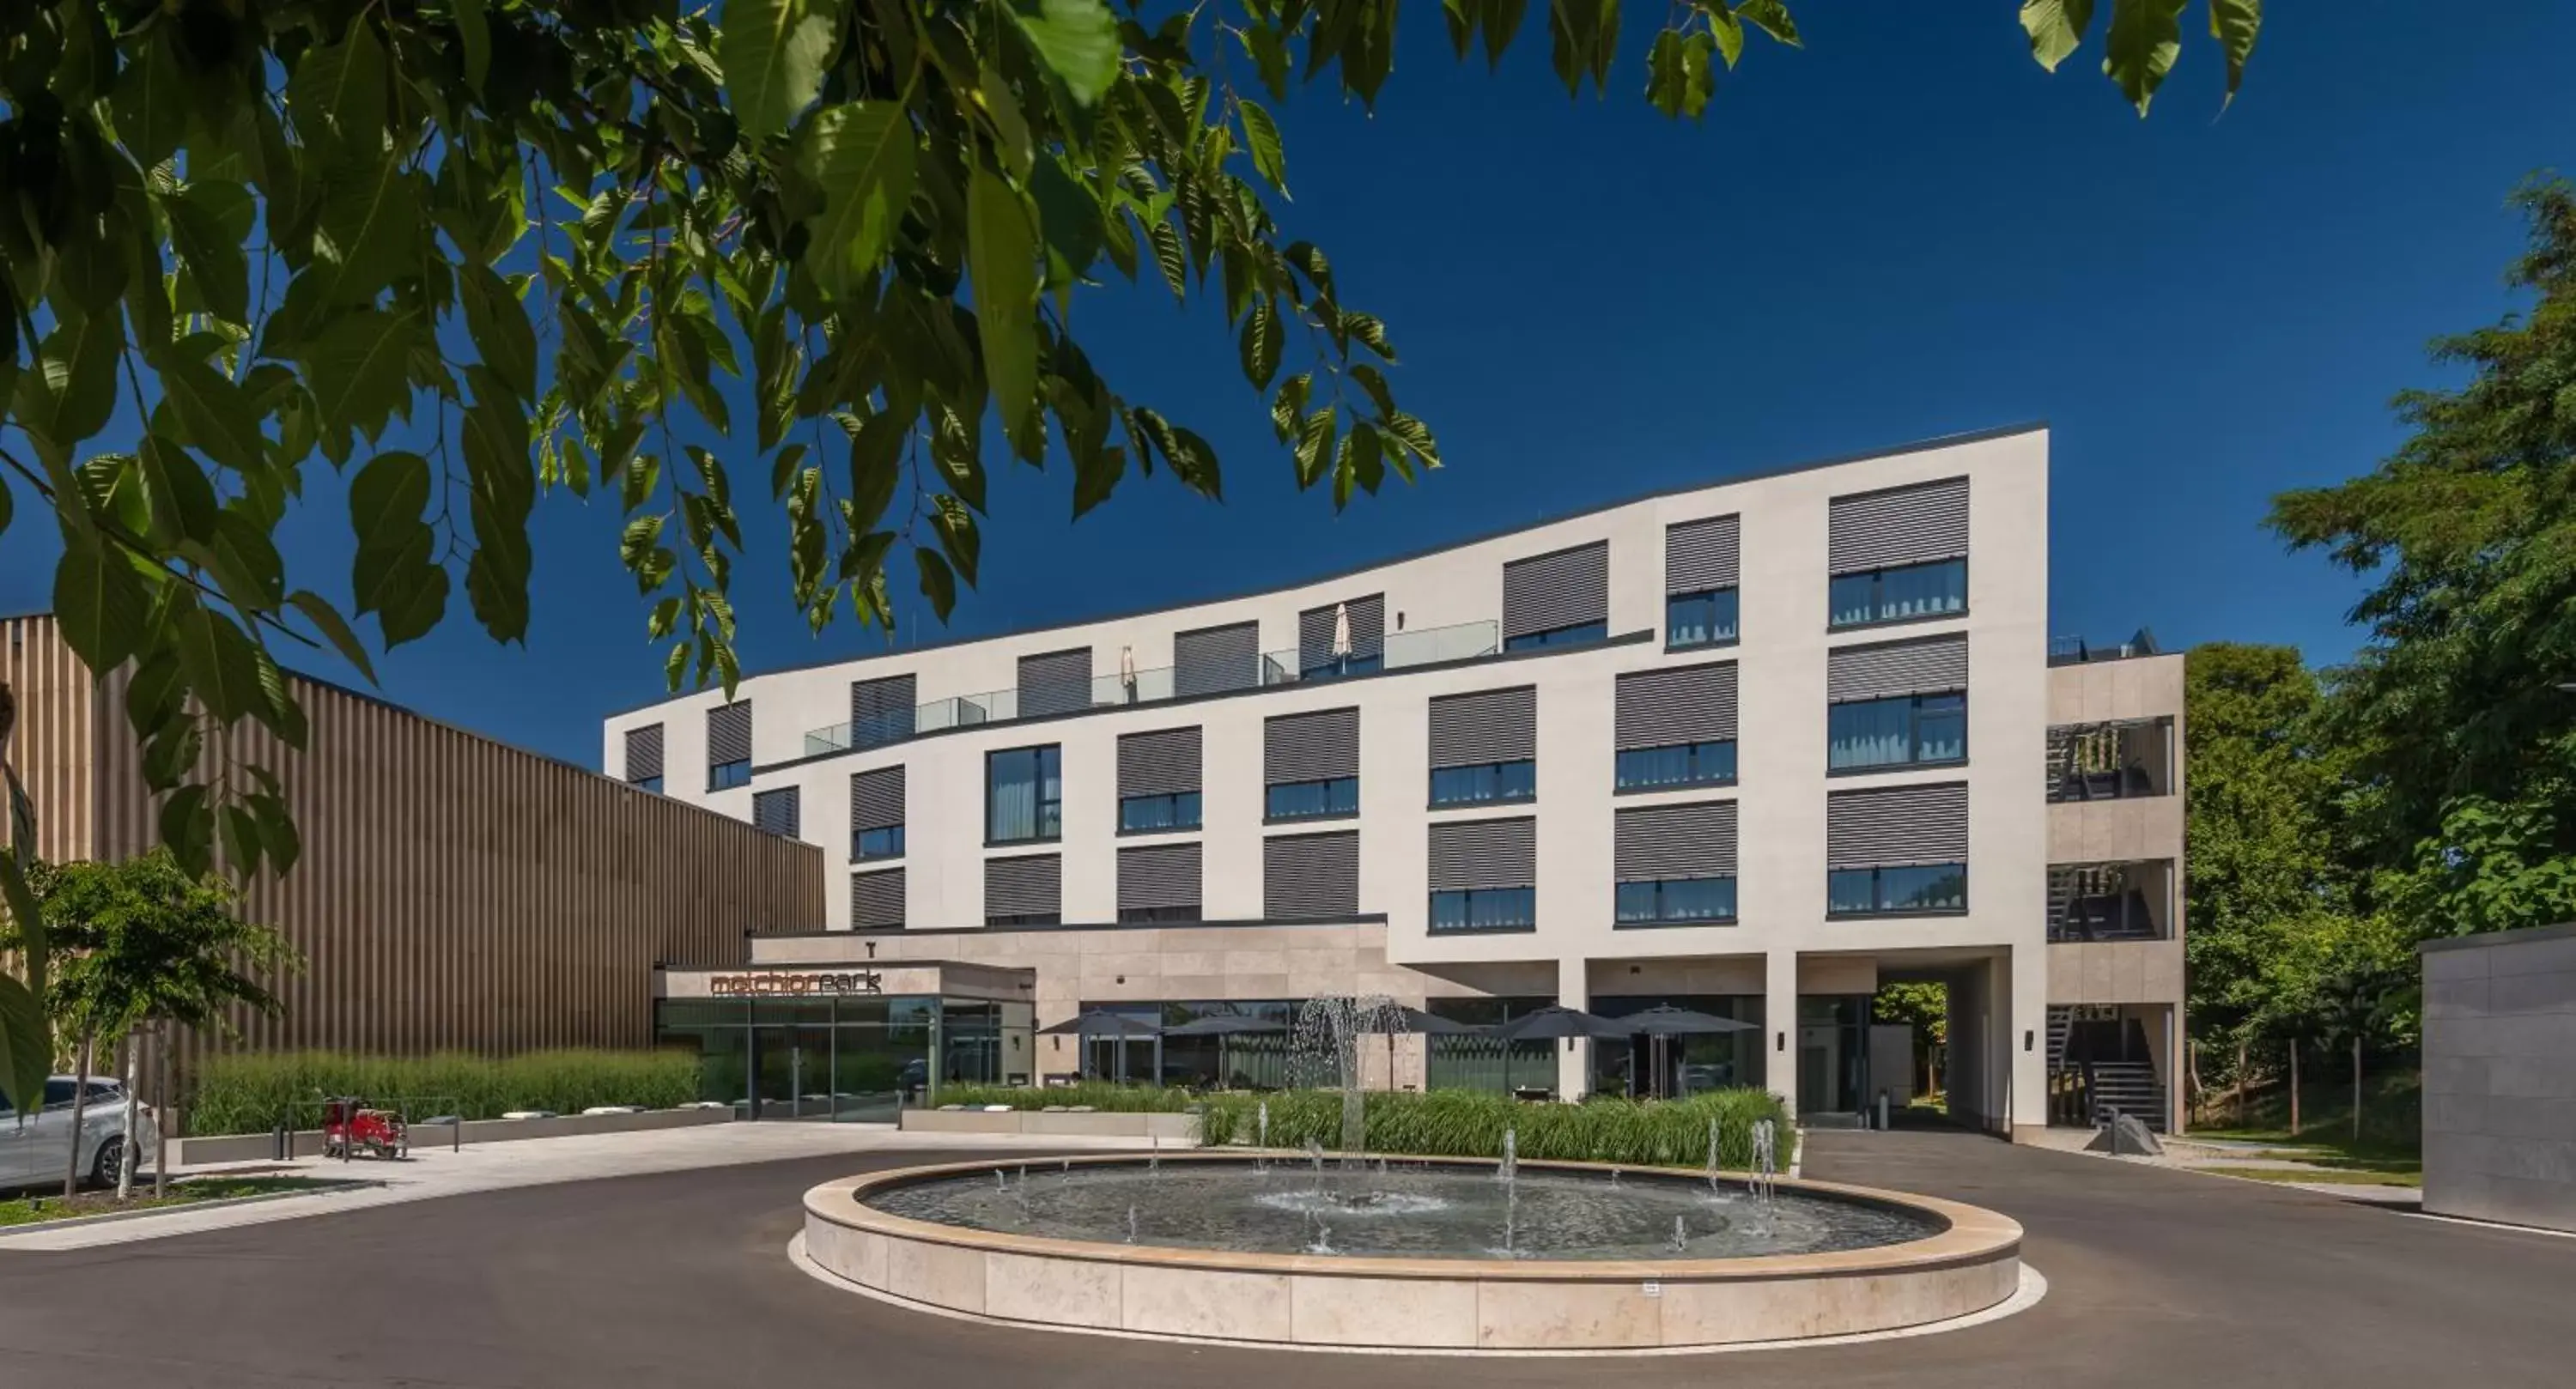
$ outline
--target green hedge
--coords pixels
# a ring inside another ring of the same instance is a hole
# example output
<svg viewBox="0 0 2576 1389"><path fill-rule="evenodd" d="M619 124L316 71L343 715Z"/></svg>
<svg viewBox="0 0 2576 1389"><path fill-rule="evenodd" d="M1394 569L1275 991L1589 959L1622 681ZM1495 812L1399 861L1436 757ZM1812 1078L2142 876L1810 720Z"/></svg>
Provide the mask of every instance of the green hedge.
<svg viewBox="0 0 2576 1389"><path fill-rule="evenodd" d="M1721 1166L1738 1170L1750 1165L1752 1123L1768 1117L1778 1124L1776 1162L1784 1170L1793 1156L1795 1138L1778 1097L1757 1089L1730 1089L1669 1101L1599 1098L1580 1104L1529 1103L1483 1091L1371 1092L1365 1097L1366 1145L1371 1152L1428 1156L1500 1157L1505 1129L1512 1130L1519 1157L1654 1166L1701 1167L1707 1160L1711 1119L1718 1121ZM1259 1105L1268 1103L1270 1146L1296 1149L1311 1140L1332 1151L1340 1144L1341 1106L1339 1094L1312 1090L1259 1094L1229 1092L1206 1097L1202 1137L1207 1144L1254 1142Z"/></svg>
<svg viewBox="0 0 2576 1389"><path fill-rule="evenodd" d="M1777 1165L1787 1168L1796 1142L1779 1098L1759 1089L1730 1089L1669 1101L1599 1098L1577 1105L1528 1103L1483 1091L1371 1092L1365 1098L1367 1145L1370 1152L1425 1156L1500 1157L1504 1129L1514 1130L1516 1153L1527 1158L1610 1162L1641 1166L1705 1166L1711 1119L1719 1122L1721 1165L1738 1171L1750 1165L1752 1124L1765 1117L1777 1122ZM1310 1139L1333 1151L1340 1144L1341 1100L1338 1093L1314 1090L1196 1094L1182 1089L1086 1082L1073 1087L1042 1088L951 1085L942 1090L938 1102L975 1106L1003 1104L1020 1109L1082 1105L1106 1112L1202 1111L1202 1141L1210 1146L1254 1142L1261 1105L1269 1109L1268 1137L1273 1148L1300 1148Z"/></svg>
<svg viewBox="0 0 2576 1389"><path fill-rule="evenodd" d="M468 1119L496 1118L508 1111L542 1109L570 1115L595 1106L675 1107L698 1099L699 1059L687 1051L549 1050L498 1059L456 1052L411 1058L355 1055L322 1051L225 1055L210 1059L198 1074L186 1113L188 1130L198 1135L267 1132L284 1116L300 1128L318 1123L317 1102L326 1096L353 1095L385 1103L404 1102L414 1120L449 1111Z"/></svg>

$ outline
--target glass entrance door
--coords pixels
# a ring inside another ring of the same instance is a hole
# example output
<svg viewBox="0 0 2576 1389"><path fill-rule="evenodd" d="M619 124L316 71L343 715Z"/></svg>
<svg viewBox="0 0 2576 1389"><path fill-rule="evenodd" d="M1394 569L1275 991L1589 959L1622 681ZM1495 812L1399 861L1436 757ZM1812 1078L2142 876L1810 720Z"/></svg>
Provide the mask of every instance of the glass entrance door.
<svg viewBox="0 0 2576 1389"><path fill-rule="evenodd" d="M832 1114L831 1078L832 1036L829 1027L757 1027L752 1030L754 1119L827 1118Z"/></svg>

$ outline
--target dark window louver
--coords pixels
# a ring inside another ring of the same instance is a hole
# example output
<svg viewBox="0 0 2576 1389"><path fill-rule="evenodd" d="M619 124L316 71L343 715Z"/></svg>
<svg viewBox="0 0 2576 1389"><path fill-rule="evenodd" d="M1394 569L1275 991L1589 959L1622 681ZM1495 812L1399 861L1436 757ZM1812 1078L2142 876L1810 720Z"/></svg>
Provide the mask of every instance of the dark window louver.
<svg viewBox="0 0 2576 1389"><path fill-rule="evenodd" d="M1018 713L1022 718L1075 712L1091 707L1092 651L1086 648L1021 657L1018 662Z"/></svg>
<svg viewBox="0 0 2576 1389"><path fill-rule="evenodd" d="M1607 621L1607 545L1605 541L1507 563L1504 567L1504 604L1502 631L1506 640L1540 632Z"/></svg>
<svg viewBox="0 0 2576 1389"><path fill-rule="evenodd" d="M1734 740L1737 736L1737 663L1730 661L1691 666L1672 667L1618 676L1615 689L1615 745L1620 751L1701 742Z"/></svg>
<svg viewBox="0 0 2576 1389"><path fill-rule="evenodd" d="M1731 515L1671 525L1667 529L1666 562L1666 594L1689 594L1739 585L1740 517Z"/></svg>
<svg viewBox="0 0 2576 1389"><path fill-rule="evenodd" d="M647 727L628 730L625 735L623 776L628 783L635 783L664 776L664 726L658 723Z"/></svg>
<svg viewBox="0 0 2576 1389"><path fill-rule="evenodd" d="M1256 687L1260 682L1259 628L1256 622L1177 633L1174 639L1174 696L1189 697Z"/></svg>
<svg viewBox="0 0 2576 1389"><path fill-rule="evenodd" d="M1436 823L1429 826L1429 889L1434 892L1535 886L1535 818L1523 818Z"/></svg>
<svg viewBox="0 0 2576 1389"><path fill-rule="evenodd" d="M1385 641L1385 607L1382 593L1346 600L1350 623L1351 647L1348 654L1355 663L1383 656ZM1332 660L1337 608L1343 603L1301 611L1299 618L1299 660L1302 668L1314 668Z"/></svg>
<svg viewBox="0 0 2576 1389"><path fill-rule="evenodd" d="M1835 648L1828 653L1828 702L1845 702L1964 690L1968 683L1968 641L1964 635L1914 641Z"/></svg>
<svg viewBox="0 0 2576 1389"><path fill-rule="evenodd" d="M1833 499L1829 511L1829 568L1837 574L1875 570L1965 556L1969 548L1969 483L1964 477L1915 486Z"/></svg>
<svg viewBox="0 0 2576 1389"><path fill-rule="evenodd" d="M851 779L851 815L853 832L862 832L902 827L906 821L906 767L896 766L855 774Z"/></svg>
<svg viewBox="0 0 2576 1389"><path fill-rule="evenodd" d="M851 881L851 925L853 929L878 929L901 928L905 923L905 869L898 868L853 874Z"/></svg>
<svg viewBox="0 0 2576 1389"><path fill-rule="evenodd" d="M1968 855L1968 786L1963 782L1831 793L1828 797L1827 856L1830 870L1966 862Z"/></svg>
<svg viewBox="0 0 2576 1389"><path fill-rule="evenodd" d="M1536 690L1532 686L1431 698L1429 702L1429 766L1439 768L1528 760L1535 757Z"/></svg>
<svg viewBox="0 0 2576 1389"><path fill-rule="evenodd" d="M1265 785L1279 785L1359 776L1359 710L1352 708L1273 717L1265 721Z"/></svg>
<svg viewBox="0 0 2576 1389"><path fill-rule="evenodd" d="M1202 734L1198 727L1122 735L1118 741L1118 793L1120 797L1175 795L1201 790Z"/></svg>
<svg viewBox="0 0 2576 1389"><path fill-rule="evenodd" d="M913 735L918 704L916 678L909 674L852 683L851 688L851 747L863 749L900 741Z"/></svg>
<svg viewBox="0 0 2576 1389"><path fill-rule="evenodd" d="M1264 840L1264 917L1273 921L1354 916L1358 911L1359 840L1355 831L1325 834L1276 836Z"/></svg>
<svg viewBox="0 0 2576 1389"><path fill-rule="evenodd" d="M756 792L753 799L753 822L756 828L768 833L790 838L798 837L800 827L800 788L792 786Z"/></svg>
<svg viewBox="0 0 2576 1389"><path fill-rule="evenodd" d="M1061 876L1061 855L1045 854L986 860L985 869L985 913L988 918L1006 916L1050 916L1060 914Z"/></svg>
<svg viewBox="0 0 2576 1389"><path fill-rule="evenodd" d="M1620 881L1733 877L1737 871L1738 807L1734 801L1658 806L1617 811L1615 823L1615 872Z"/></svg>
<svg viewBox="0 0 2576 1389"><path fill-rule="evenodd" d="M1202 857L1200 844L1192 843L1120 849L1117 858L1117 906L1122 913L1143 910L1199 907L1202 900Z"/></svg>
<svg viewBox="0 0 2576 1389"><path fill-rule="evenodd" d="M707 760L710 767L749 761L752 756L752 703L744 700L709 710L707 714Z"/></svg>

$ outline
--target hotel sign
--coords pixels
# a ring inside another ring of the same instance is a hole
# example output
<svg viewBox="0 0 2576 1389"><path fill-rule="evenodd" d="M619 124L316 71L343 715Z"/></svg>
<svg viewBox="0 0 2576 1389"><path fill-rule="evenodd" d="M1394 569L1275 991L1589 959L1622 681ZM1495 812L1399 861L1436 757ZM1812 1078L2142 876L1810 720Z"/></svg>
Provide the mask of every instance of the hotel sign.
<svg viewBox="0 0 2576 1389"><path fill-rule="evenodd" d="M875 971L796 972L784 971L759 971L742 973L713 975L708 979L709 994L719 997L803 997L882 994L881 976Z"/></svg>

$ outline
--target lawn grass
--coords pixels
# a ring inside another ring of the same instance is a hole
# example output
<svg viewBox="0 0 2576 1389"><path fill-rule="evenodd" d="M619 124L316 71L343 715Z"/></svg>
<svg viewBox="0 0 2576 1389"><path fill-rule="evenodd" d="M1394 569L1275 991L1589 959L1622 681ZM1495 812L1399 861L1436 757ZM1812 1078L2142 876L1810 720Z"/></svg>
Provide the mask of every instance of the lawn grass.
<svg viewBox="0 0 2576 1389"><path fill-rule="evenodd" d="M0 1201L0 1227L17 1226L123 1211L166 1209L211 1201L347 1185L339 1180L296 1176L268 1176L260 1177L203 1177L173 1183L164 1198L152 1198L147 1186L138 1186L132 1199L119 1204L111 1191L84 1192L68 1201L58 1196L26 1196Z"/></svg>
<svg viewBox="0 0 2576 1389"><path fill-rule="evenodd" d="M2227 1176L2269 1182L2400 1187L2415 1187L2421 1184L2420 1174L2413 1172L2389 1171L2363 1168L2279 1168L2228 1167L2213 1166L2197 1169Z"/></svg>

